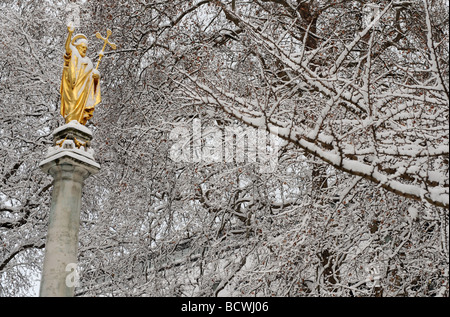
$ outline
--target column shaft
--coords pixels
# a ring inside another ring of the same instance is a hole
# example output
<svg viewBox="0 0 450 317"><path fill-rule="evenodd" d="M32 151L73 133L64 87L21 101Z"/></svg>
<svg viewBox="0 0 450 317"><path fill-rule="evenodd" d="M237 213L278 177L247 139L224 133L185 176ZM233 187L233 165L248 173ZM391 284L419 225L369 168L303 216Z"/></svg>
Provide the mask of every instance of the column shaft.
<svg viewBox="0 0 450 317"><path fill-rule="evenodd" d="M47 297L65 297L74 295L74 285L73 280L77 263L78 243L78 234L80 222L80 218L81 198L84 179L89 176L89 172L84 168L66 161L62 164L55 163L48 171L54 179L48 233L45 251L44 267L42 275L40 290L40 296Z"/></svg>

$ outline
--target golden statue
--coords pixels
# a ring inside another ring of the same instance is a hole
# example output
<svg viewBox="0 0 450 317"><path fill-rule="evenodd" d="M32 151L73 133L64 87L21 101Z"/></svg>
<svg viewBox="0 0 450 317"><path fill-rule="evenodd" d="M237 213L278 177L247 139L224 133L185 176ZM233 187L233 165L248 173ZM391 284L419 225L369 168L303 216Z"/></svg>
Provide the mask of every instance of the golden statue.
<svg viewBox="0 0 450 317"><path fill-rule="evenodd" d="M64 56L64 65L60 90L61 96L61 114L65 120L65 123L75 120L84 125L92 118L95 107L101 101L100 84L100 74L97 70L107 43L114 49L117 47L113 44L107 40L112 32L108 29L106 38L104 38L98 33L96 34L97 38L104 40L103 48L99 55L99 59L96 68L94 69L92 62L86 55L88 44L86 36L82 34L77 34L72 38L74 31L74 27L68 26L69 33L65 45L66 52Z"/></svg>

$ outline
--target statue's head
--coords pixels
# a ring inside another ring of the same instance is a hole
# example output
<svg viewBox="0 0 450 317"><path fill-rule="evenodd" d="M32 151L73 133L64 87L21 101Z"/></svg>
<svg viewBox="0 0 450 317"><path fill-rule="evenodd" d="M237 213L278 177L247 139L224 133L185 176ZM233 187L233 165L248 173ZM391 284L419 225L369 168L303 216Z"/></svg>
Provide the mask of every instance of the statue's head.
<svg viewBox="0 0 450 317"><path fill-rule="evenodd" d="M86 39L80 39L75 42L75 47L76 47L78 51L81 56L81 57L85 57L88 47L88 43Z"/></svg>

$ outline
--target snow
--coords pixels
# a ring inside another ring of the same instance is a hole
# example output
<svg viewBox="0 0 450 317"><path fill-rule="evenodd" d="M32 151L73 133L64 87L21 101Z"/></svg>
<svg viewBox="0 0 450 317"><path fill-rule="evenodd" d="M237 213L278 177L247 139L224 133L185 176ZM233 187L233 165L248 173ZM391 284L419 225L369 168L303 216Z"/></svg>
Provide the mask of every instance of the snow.
<svg viewBox="0 0 450 317"><path fill-rule="evenodd" d="M418 219L419 212L416 207L410 206L408 209L409 216L410 216L412 220L414 220Z"/></svg>
<svg viewBox="0 0 450 317"><path fill-rule="evenodd" d="M91 159L90 159L83 155L81 155L72 151L63 150L56 154L43 160L39 165L41 167L50 162L64 157L67 156L82 162L90 166L91 166L95 167L99 169L100 165L96 162Z"/></svg>
<svg viewBox="0 0 450 317"><path fill-rule="evenodd" d="M82 132L91 136L92 136L92 134L91 130L77 121L75 120L73 120L68 123L54 130L53 135L55 135L64 130L68 128L73 128L82 131Z"/></svg>

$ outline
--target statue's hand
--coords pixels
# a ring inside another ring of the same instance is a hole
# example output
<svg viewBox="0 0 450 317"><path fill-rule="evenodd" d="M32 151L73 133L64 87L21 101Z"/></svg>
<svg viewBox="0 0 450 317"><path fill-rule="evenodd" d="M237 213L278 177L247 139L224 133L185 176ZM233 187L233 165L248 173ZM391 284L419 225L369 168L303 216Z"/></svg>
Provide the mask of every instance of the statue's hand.
<svg viewBox="0 0 450 317"><path fill-rule="evenodd" d="M94 70L92 76L92 78L98 80L100 78L100 74L99 74L98 70Z"/></svg>
<svg viewBox="0 0 450 317"><path fill-rule="evenodd" d="M69 33L72 34L74 33L75 29L71 24L67 26L68 30Z"/></svg>

